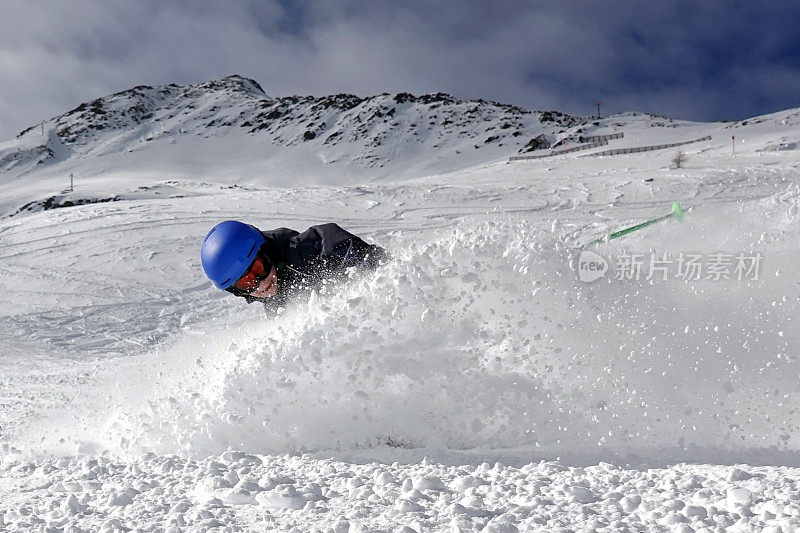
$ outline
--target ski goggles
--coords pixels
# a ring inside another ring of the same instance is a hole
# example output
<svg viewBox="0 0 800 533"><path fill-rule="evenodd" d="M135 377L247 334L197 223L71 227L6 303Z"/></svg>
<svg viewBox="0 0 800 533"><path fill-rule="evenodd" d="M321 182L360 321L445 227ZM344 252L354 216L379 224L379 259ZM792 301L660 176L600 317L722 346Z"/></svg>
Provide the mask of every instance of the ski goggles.
<svg viewBox="0 0 800 533"><path fill-rule="evenodd" d="M268 259L261 256L257 256L253 263L245 274L238 279L230 288L231 292L235 292L243 294L248 294L254 291L262 280L269 276L272 269L272 265Z"/></svg>

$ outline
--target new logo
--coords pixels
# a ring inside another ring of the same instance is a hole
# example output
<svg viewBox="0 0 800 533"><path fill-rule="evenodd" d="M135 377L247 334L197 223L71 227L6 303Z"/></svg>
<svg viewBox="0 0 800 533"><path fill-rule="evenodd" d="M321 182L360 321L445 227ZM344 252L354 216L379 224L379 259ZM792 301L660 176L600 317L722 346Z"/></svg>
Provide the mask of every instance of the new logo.
<svg viewBox="0 0 800 533"><path fill-rule="evenodd" d="M578 269L579 279L583 282L590 283L604 276L608 268L608 264L605 258L593 251L585 250L580 253L578 264Z"/></svg>

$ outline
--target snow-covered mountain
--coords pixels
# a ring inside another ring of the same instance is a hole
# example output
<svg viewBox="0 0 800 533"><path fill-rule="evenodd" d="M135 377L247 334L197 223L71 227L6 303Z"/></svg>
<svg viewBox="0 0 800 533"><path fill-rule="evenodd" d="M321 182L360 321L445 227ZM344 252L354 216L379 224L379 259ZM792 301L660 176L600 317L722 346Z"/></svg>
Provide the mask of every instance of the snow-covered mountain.
<svg viewBox="0 0 800 533"><path fill-rule="evenodd" d="M142 151L151 145L174 145L182 138L190 137L208 139L206 143L190 145L199 151L216 144L224 137L254 141L262 148L249 154L251 160L266 160L275 156L276 148L303 147L297 155L302 160L310 155L322 164L356 166L361 173L371 176L389 175L394 166L415 166L424 160L433 167L436 160L446 160L440 171L517 152L532 138L542 135L552 138L566 128L582 122L582 118L554 112L532 112L515 106L486 101L464 101L442 93L415 96L407 93L385 94L364 98L348 94L319 97L307 96L270 97L255 81L238 76L188 86L169 85L158 87L141 86L85 103L70 111L27 129L10 142L0 145L0 171L17 174L68 160L80 160Z"/></svg>

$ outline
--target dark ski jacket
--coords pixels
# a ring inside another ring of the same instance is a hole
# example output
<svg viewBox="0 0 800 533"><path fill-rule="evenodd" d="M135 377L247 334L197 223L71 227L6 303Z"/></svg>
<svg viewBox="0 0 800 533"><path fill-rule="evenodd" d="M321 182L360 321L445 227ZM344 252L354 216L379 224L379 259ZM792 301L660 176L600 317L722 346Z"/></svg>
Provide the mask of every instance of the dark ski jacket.
<svg viewBox="0 0 800 533"><path fill-rule="evenodd" d="M276 268L278 284L278 291L275 296L267 298L258 298L242 295L248 302L259 301L263 302L268 312L274 312L279 306L284 306L289 298L298 292L318 287L323 280L335 278L344 274L349 267L375 268L381 259L386 258L387 254L381 247L367 243L357 236L350 233L334 223L312 226L302 233L286 228L280 228L262 232L266 240L259 253L267 258Z"/></svg>

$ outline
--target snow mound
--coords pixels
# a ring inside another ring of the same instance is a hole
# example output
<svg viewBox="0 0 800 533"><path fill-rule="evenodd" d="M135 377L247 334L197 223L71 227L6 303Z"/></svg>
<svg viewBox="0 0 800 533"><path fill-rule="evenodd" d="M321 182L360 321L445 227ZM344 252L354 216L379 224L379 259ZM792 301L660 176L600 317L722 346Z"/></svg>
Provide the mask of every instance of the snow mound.
<svg viewBox="0 0 800 533"><path fill-rule="evenodd" d="M189 196L195 196L207 193L197 191L205 184L188 184L173 180L140 187L123 192L111 193L95 190L83 190L75 191L65 190L58 194L34 200L23 205L7 216L14 216L27 213L33 213L55 209L91 204L135 200L158 200L168 198L181 198ZM229 186L226 188L233 188L236 186Z"/></svg>

